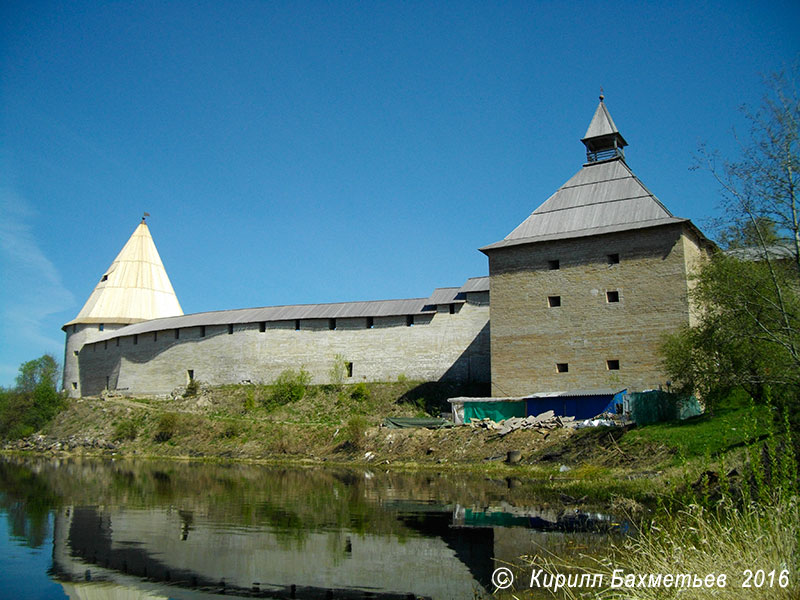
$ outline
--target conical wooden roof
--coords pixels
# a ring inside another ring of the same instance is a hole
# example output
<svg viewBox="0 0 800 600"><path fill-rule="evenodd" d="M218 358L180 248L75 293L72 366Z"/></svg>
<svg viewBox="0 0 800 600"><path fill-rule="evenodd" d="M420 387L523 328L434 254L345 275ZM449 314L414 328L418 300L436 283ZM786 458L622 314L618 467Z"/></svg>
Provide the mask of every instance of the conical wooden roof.
<svg viewBox="0 0 800 600"><path fill-rule="evenodd" d="M87 301L76 318L64 326L82 323L109 323L128 324L158 318L182 315L183 313L146 223L142 220L128 241L103 275Z"/></svg>

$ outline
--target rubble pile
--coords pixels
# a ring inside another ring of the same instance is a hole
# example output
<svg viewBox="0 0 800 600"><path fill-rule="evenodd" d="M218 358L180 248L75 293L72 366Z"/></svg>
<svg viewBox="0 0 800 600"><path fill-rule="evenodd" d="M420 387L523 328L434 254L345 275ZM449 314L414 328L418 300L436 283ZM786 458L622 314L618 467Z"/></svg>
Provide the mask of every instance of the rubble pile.
<svg viewBox="0 0 800 600"><path fill-rule="evenodd" d="M513 417L497 422L493 421L487 417L483 419L471 419L469 426L473 428L482 428L494 431L500 436L504 436L513 431L523 429L533 429L543 433L556 429L569 426L573 423L575 417L560 417L555 415L553 410L551 410L535 416L521 417Z"/></svg>
<svg viewBox="0 0 800 600"><path fill-rule="evenodd" d="M5 442L2 448L4 450L29 451L50 452L61 452L74 451L80 449L107 450L114 450L118 447L116 443L103 439L99 439L83 436L72 435L65 439L59 439L39 434L35 434L26 438Z"/></svg>

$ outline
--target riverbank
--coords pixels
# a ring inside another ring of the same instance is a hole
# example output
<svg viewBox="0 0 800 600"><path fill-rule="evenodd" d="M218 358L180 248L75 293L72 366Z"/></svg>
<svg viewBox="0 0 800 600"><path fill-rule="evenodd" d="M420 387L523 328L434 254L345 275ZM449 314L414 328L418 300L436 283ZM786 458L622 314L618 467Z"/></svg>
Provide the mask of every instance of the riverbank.
<svg viewBox="0 0 800 600"><path fill-rule="evenodd" d="M122 457L221 460L307 464L365 464L383 468L481 471L493 476L546 481L569 501L589 497L598 502L651 506L680 489L686 492L717 484L720 474L734 479L741 473L745 446L764 437L769 427L762 413L741 399L717 410L715 415L704 415L685 422L630 429L600 427L588 429L518 430L502 436L486 428L461 427L441 429L391 429L380 426L384 416L407 417L437 414L447 397L478 391L460 389L445 384L404 382L309 387L301 397L277 403L271 386L243 385L183 390L169 398L156 399L109 397L70 400L63 411L36 435L3 444L4 452L31 452L60 455L104 455ZM506 464L509 452L519 453L519 464Z"/></svg>

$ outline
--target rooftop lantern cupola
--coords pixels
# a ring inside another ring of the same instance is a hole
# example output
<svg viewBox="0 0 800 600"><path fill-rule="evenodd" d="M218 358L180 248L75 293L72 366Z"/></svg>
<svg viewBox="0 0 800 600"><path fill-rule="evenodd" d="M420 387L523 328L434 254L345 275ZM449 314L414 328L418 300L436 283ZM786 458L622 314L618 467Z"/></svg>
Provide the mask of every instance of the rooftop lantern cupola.
<svg viewBox="0 0 800 600"><path fill-rule="evenodd" d="M600 101L585 135L581 140L586 147L587 161L589 163L618 158L624 159L624 153L623 148L628 144L619 132L604 103L604 94L599 95Z"/></svg>

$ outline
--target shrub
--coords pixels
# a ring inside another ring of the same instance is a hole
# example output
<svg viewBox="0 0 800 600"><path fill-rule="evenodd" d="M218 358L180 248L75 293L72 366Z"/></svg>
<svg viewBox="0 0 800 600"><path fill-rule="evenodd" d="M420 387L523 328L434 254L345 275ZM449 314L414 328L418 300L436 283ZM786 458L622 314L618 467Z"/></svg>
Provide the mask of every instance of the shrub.
<svg viewBox="0 0 800 600"><path fill-rule="evenodd" d="M366 418L362 416L353 416L347 421L345 428L348 440L354 449L358 450L362 449L364 446L368 424Z"/></svg>
<svg viewBox="0 0 800 600"><path fill-rule="evenodd" d="M268 408L276 406L280 406L299 401L304 397L311 379L310 374L301 368L298 372L290 369L283 371L272 384L271 391L265 403Z"/></svg>
<svg viewBox="0 0 800 600"><path fill-rule="evenodd" d="M176 434L178 429L179 415L175 413L163 413L159 418L157 424L156 432L153 439L158 442L164 442L169 440Z"/></svg>
<svg viewBox="0 0 800 600"><path fill-rule="evenodd" d="M139 426L137 422L133 420L126 420L118 423L115 427L113 435L113 441L132 440L137 438Z"/></svg>
<svg viewBox="0 0 800 600"><path fill-rule="evenodd" d="M352 388L350 395L353 400L359 402L365 401L369 399L370 395L370 391L368 387L365 382L361 382L354 385Z"/></svg>
<svg viewBox="0 0 800 600"><path fill-rule="evenodd" d="M187 385L183 395L184 398L188 398L197 396L200 388L198 380L192 378Z"/></svg>

